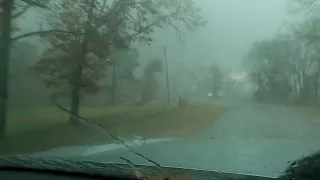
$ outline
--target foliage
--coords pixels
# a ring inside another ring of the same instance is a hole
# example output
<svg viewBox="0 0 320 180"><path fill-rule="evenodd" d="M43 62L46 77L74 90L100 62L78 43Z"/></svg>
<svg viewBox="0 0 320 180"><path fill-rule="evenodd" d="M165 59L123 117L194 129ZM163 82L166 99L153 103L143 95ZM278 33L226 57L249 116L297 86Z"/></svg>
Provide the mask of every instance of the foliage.
<svg viewBox="0 0 320 180"><path fill-rule="evenodd" d="M41 75L46 84L47 87L51 87L56 89L56 93L52 95L57 98L62 96L63 97L70 96L71 86L73 80L72 75L75 63L75 58L68 54L64 52L53 49L48 49L42 56L40 61L34 66L34 70L41 73ZM108 61L101 61L95 56L89 54L86 59L84 63L84 67L81 80L81 86L84 92L89 93L98 93L95 91L90 90L98 86L97 81L102 78L105 74L107 69L106 69Z"/></svg>
<svg viewBox="0 0 320 180"><path fill-rule="evenodd" d="M212 86L212 93L214 97L218 95L219 92L222 88L223 87L224 75L222 71L221 67L220 67L216 64L214 64L210 69L210 77L211 75L210 79Z"/></svg>
<svg viewBox="0 0 320 180"><path fill-rule="evenodd" d="M77 82L81 87L94 86L98 86L97 82L105 75L105 71L112 65L111 60L111 51L118 51L121 53L125 51L129 48L131 43L136 41L144 43L150 44L152 40L152 33L157 28L167 28L170 26L174 27L183 25L193 29L206 22L203 18L199 9L193 1L176 0L172 1L166 0L159 1L151 0L116 0L112 1L80 0L71 1L67 0L62 0L61 3L53 3L49 6L53 12L46 17L47 25L52 29L58 29L71 33L48 34L42 35L43 39L51 44L52 47L45 53L35 69L45 76L47 83L63 89L68 84L70 88ZM124 60L116 63L121 66L123 73L132 78L132 72L133 66L136 66L136 62L131 62ZM75 77L75 67L80 64L82 70L84 71ZM48 54L59 51L61 53L53 58L47 58ZM89 53L96 58L87 58ZM123 56L130 55L130 53L136 53L131 50L131 52ZM81 56L87 57L83 61ZM129 58L119 58L123 60ZM85 71L90 72L86 75Z"/></svg>
<svg viewBox="0 0 320 180"><path fill-rule="evenodd" d="M246 59L256 65L253 68L250 73L252 81L257 88L255 94L257 99L260 100L276 101L280 100L285 102L290 100L290 94L291 90L290 85L287 85L290 81L288 76L290 67L288 63L290 57L288 57L289 53L286 48L286 42L280 39L276 38L275 39L263 41L258 43L252 48Z"/></svg>
<svg viewBox="0 0 320 180"><path fill-rule="evenodd" d="M123 78L132 79L130 80L135 79L135 77L134 73L137 67L138 69L139 65L139 56L140 56L139 52L137 48L129 48L131 49L123 50L119 50L111 53L110 61L117 66L118 70L118 74Z"/></svg>
<svg viewBox="0 0 320 180"><path fill-rule="evenodd" d="M246 56L246 65L250 73L251 81L255 86L255 96L257 100L279 102L317 103L320 72L319 65L320 61L319 57L319 40L312 38L318 36L320 26L319 21L315 21L313 17L308 19L292 27L289 32L276 36L272 39L264 40L254 43Z"/></svg>
<svg viewBox="0 0 320 180"><path fill-rule="evenodd" d="M145 104L149 101L155 100L158 92L159 86L160 88L160 83L159 83L156 75L159 73L163 72L163 64L161 60L157 58L152 59L150 62L144 70L144 83L141 96L140 103L140 104L144 105Z"/></svg>
<svg viewBox="0 0 320 180"><path fill-rule="evenodd" d="M35 60L39 58L38 48L34 45L26 41L20 41L12 44L12 54L10 58L10 62L9 77L10 82L8 87L10 94L9 102L8 103L10 107L24 107L41 106L48 103L48 93L45 88L43 83L39 77L30 70L30 68L34 63Z"/></svg>
<svg viewBox="0 0 320 180"><path fill-rule="evenodd" d="M137 93L137 89L139 86L139 82L135 74L136 70L139 66L139 58L140 54L137 48L130 48L125 50L119 50L115 49L111 51L110 61L112 64L112 74L110 73L108 74L110 78L106 78L107 83L112 81L112 84L106 88L109 92L111 98L108 98L108 102L113 105L116 105L125 101L132 101L136 97L134 93Z"/></svg>

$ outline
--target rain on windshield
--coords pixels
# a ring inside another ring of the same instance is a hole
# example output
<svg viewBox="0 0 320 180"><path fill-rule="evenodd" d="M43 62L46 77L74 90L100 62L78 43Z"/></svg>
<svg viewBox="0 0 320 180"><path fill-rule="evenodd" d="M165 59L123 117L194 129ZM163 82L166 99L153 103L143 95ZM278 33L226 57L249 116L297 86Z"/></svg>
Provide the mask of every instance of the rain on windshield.
<svg viewBox="0 0 320 180"><path fill-rule="evenodd" d="M320 68L320 36L319 5L317 0L246 0L239 1L223 0L59 0L1 0L0 23L1 28L0 43L0 145L1 157L25 154L39 154L52 157L83 157L93 161L106 162L111 160L124 163L132 162L139 163L147 161L154 165L163 165L265 175L277 175L285 169L289 162L319 150L320 120L319 106ZM145 157L134 157L127 152L136 147Z"/></svg>

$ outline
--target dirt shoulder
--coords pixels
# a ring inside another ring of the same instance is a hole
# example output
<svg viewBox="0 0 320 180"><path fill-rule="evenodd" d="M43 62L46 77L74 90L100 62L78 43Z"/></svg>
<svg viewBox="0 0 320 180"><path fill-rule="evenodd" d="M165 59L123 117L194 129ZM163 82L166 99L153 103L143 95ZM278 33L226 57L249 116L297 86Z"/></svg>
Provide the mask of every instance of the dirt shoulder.
<svg viewBox="0 0 320 180"><path fill-rule="evenodd" d="M212 124L215 119L225 112L226 108L212 105L196 105L180 108L173 108L161 106L149 107L102 108L87 108L82 110L82 116L87 118L93 124L97 124L107 132L111 133L115 136L128 139L133 139L137 137L146 138L157 138L168 137L175 138L184 137L208 125ZM26 111L24 116L23 112L16 112L8 119L12 121L8 125L8 137L5 146L0 150L1 155L13 155L17 154L35 152L58 147L91 144L110 143L114 141L97 129L88 127L83 125L75 126L71 126L67 124L67 115L55 114L52 109L43 111L33 110ZM36 113L30 111L38 111Z"/></svg>

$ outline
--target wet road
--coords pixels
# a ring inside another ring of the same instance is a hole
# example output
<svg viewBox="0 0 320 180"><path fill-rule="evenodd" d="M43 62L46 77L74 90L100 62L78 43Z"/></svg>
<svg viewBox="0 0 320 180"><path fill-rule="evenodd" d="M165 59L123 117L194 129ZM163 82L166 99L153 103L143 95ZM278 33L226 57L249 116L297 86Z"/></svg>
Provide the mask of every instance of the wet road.
<svg viewBox="0 0 320 180"><path fill-rule="evenodd" d="M164 166L170 166L231 172L269 176L276 177L288 166L288 162L309 154L320 149L320 142L318 142L320 135L320 117L306 115L299 108L276 105L244 105L246 106L235 105L230 108L230 111L221 117L210 126L205 128L201 131L194 134L187 138L176 140L167 140L163 142L153 143L146 143L145 145L133 147L134 150ZM85 151L86 155L85 159L106 162L124 162L120 157L125 158L137 164L150 164L149 162L125 149L108 150L103 147L98 148Z"/></svg>

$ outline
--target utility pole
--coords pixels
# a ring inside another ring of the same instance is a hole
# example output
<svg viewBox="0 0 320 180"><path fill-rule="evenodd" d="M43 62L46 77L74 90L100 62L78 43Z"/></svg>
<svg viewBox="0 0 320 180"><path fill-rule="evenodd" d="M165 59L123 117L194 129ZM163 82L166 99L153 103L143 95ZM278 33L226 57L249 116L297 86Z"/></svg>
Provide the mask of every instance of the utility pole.
<svg viewBox="0 0 320 180"><path fill-rule="evenodd" d="M166 79L167 95L168 105L171 106L170 97L170 90L169 79L168 66L167 55L167 51L165 46L164 45L164 50L165 60L164 58L165 63Z"/></svg>
<svg viewBox="0 0 320 180"><path fill-rule="evenodd" d="M116 64L117 63L113 62L113 66L111 67L113 67L112 76L112 105L115 106L117 105L117 69Z"/></svg>

